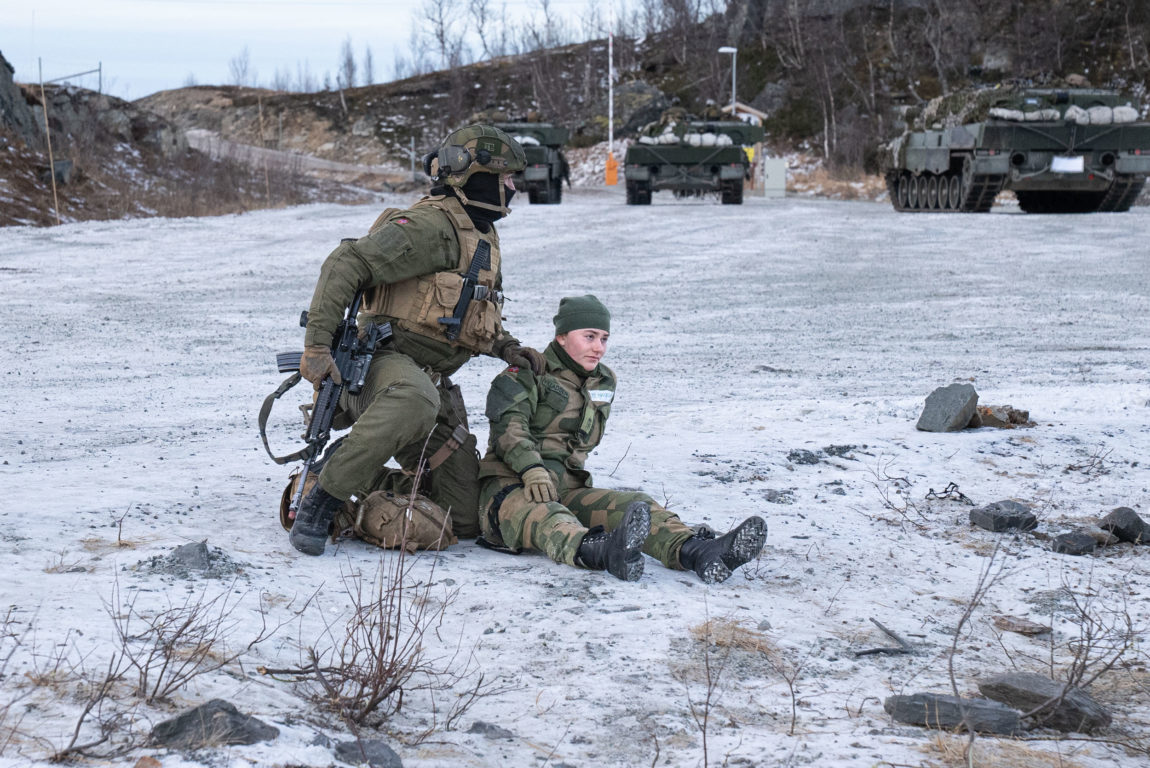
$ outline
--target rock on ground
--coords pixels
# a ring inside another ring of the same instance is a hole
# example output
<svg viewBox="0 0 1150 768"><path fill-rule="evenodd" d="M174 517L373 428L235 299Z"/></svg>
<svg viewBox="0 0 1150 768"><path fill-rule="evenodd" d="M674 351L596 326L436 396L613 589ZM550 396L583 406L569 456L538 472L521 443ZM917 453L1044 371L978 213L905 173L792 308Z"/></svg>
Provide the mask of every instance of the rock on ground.
<svg viewBox="0 0 1150 768"><path fill-rule="evenodd" d="M970 422L976 410L979 395L971 384L956 384L935 389L926 399L924 408L916 425L917 430L933 432L949 432L964 429Z"/></svg>
<svg viewBox="0 0 1150 768"><path fill-rule="evenodd" d="M884 700L884 709L894 719L900 722L947 730L960 727L974 731L1010 735L1022 731L1021 714L1014 709L998 702L980 699L964 699L950 695L943 695L928 693L917 693L912 695L894 695Z"/></svg>
<svg viewBox="0 0 1150 768"><path fill-rule="evenodd" d="M979 690L986 697L1026 712L1030 712L1045 704L1045 708L1034 717L1039 725L1051 727L1061 731L1090 733L1111 723L1111 715L1086 693L1076 688L1067 689L1065 683L1057 682L1041 675L1029 673L1007 673L978 682Z"/></svg>

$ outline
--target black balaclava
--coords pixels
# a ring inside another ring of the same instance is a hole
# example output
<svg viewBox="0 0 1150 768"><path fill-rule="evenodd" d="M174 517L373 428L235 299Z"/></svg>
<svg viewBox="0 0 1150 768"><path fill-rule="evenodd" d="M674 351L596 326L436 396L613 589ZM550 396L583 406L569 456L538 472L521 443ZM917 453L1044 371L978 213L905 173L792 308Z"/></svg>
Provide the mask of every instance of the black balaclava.
<svg viewBox="0 0 1150 768"><path fill-rule="evenodd" d="M508 188L503 189L503 200L500 199L500 191L501 179L499 175L491 173L474 173L463 186L462 190L467 199L496 206L508 206L516 191ZM493 222L503 217L502 212L465 204L464 207L472 221L481 232L487 233L490 229Z"/></svg>

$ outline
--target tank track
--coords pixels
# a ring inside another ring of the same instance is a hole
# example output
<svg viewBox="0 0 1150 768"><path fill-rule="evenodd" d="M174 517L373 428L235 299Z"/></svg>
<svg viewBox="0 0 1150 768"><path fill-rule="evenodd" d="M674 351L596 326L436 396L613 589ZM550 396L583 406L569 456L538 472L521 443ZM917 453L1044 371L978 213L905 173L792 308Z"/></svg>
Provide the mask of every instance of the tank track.
<svg viewBox="0 0 1150 768"><path fill-rule="evenodd" d="M1005 175L976 175L969 186L963 185L966 193L962 201L961 211L982 213L989 212L1006 179Z"/></svg>
<svg viewBox="0 0 1150 768"><path fill-rule="evenodd" d="M903 212L958 213L989 212L1006 179L1005 175L975 175L968 184L960 172L954 171L942 174L923 173L917 176L906 171L893 170L886 173L885 180L892 205L896 211ZM899 187L905 183L912 191L904 194ZM951 192L957 192L956 198Z"/></svg>
<svg viewBox="0 0 1150 768"><path fill-rule="evenodd" d="M1116 176L1096 210L1100 212L1127 212L1141 192L1145 184L1145 179L1128 176Z"/></svg>

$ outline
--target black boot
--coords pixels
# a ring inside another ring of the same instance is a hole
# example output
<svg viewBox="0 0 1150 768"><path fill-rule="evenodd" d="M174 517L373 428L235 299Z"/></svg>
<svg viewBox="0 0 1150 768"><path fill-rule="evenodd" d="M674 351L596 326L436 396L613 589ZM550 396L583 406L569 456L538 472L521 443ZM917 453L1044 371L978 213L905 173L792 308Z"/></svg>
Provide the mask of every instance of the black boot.
<svg viewBox="0 0 1150 768"><path fill-rule="evenodd" d="M293 547L304 554L316 556L323 554L335 515L343 507L345 502L329 494L316 482L302 500L289 534L289 539Z"/></svg>
<svg viewBox="0 0 1150 768"><path fill-rule="evenodd" d="M626 581L638 581L643 571L642 547L650 531L650 506L644 502L632 502L627 508L619 525L608 534L600 525L590 530L584 537L578 548L575 559L577 565L591 570L606 570L619 579Z"/></svg>
<svg viewBox="0 0 1150 768"><path fill-rule="evenodd" d="M685 569L692 570L706 583L711 584L723 582L731 576L732 571L757 557L765 543L767 532L766 522L760 517L752 516L728 533L718 538L704 538L693 536L683 543L679 556L680 563Z"/></svg>

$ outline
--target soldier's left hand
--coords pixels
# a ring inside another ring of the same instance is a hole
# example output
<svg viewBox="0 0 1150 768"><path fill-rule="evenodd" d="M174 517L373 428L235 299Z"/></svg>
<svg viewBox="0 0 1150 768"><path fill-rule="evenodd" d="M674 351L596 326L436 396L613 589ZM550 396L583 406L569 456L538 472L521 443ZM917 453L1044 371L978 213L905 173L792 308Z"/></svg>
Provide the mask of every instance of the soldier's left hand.
<svg viewBox="0 0 1150 768"><path fill-rule="evenodd" d="M339 371L331 354L330 348L323 345L308 345L305 349L301 357L299 369L301 376L311 382L318 390L323 380L330 375L338 385L342 381Z"/></svg>
<svg viewBox="0 0 1150 768"><path fill-rule="evenodd" d="M509 344L501 350L501 358L510 365L525 368L530 368L535 375L540 375L544 372L546 365L543 354L531 347L526 347L516 344Z"/></svg>

